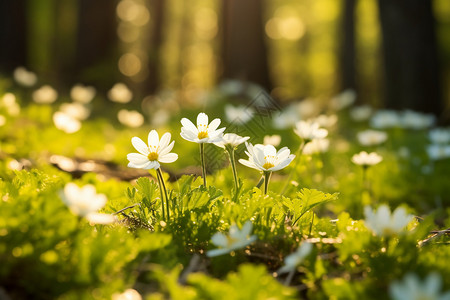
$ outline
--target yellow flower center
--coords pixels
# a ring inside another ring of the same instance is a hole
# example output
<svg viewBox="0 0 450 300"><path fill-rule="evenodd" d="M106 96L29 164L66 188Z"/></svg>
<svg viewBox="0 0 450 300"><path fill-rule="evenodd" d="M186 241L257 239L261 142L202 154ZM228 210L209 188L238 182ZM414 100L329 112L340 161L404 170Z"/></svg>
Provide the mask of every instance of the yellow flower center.
<svg viewBox="0 0 450 300"><path fill-rule="evenodd" d="M200 131L198 134L198 139L203 139L208 137L208 132L206 131Z"/></svg>
<svg viewBox="0 0 450 300"><path fill-rule="evenodd" d="M263 168L268 169L272 168L273 166L274 168L274 164L269 162L266 162L263 166Z"/></svg>
<svg viewBox="0 0 450 300"><path fill-rule="evenodd" d="M264 156L265 162L263 166L266 170L271 168L275 166L273 162L274 162L275 158L275 156L268 155L270 156Z"/></svg>
<svg viewBox="0 0 450 300"><path fill-rule="evenodd" d="M148 159L151 161L157 160L158 158L158 153L156 152L150 152L148 155Z"/></svg>

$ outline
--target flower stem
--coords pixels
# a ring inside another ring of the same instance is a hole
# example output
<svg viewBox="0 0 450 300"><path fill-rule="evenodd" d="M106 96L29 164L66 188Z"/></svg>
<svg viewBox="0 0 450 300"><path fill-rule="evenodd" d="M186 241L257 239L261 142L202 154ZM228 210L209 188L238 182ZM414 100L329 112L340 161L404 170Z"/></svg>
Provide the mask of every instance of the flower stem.
<svg viewBox="0 0 450 300"><path fill-rule="evenodd" d="M236 168L235 161L234 152L234 148L230 148L232 147L228 148L227 147L228 156L229 154L230 163L231 165L234 178L235 187L235 191L237 194L238 188L238 180Z"/></svg>
<svg viewBox="0 0 450 300"><path fill-rule="evenodd" d="M165 213L164 200L163 193L163 189L162 187L160 175L158 171L160 169L156 169L157 177L160 193L161 202L162 212L162 217L164 221L166 221L165 216L166 218Z"/></svg>
<svg viewBox="0 0 450 300"><path fill-rule="evenodd" d="M162 188L164 191L165 198L166 204L167 216L167 220L171 219L170 218L169 204L169 200L166 187L164 181L162 172L160 168L157 169L158 176L159 176Z"/></svg>
<svg viewBox="0 0 450 300"><path fill-rule="evenodd" d="M204 150L204 143L200 143L200 150L201 160L202 168L203 184L206 189L207 184L206 181L206 170Z"/></svg>
<svg viewBox="0 0 450 300"><path fill-rule="evenodd" d="M273 172L268 171L264 171L264 194L266 195L268 191L269 179L270 181L271 173Z"/></svg>
<svg viewBox="0 0 450 300"><path fill-rule="evenodd" d="M260 188L264 181L264 175L262 175L256 186L258 188Z"/></svg>

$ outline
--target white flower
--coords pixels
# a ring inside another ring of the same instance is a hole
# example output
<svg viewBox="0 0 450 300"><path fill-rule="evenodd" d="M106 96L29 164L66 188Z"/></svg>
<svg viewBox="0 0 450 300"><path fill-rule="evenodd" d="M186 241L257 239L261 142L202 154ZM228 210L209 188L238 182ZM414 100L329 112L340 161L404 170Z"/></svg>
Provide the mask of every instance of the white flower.
<svg viewBox="0 0 450 300"><path fill-rule="evenodd" d="M221 247L218 249L210 250L206 253L208 257L212 257L221 255L232 252L232 251L243 248L252 243L258 238L254 235L250 236L252 229L252 221L247 221L243 226L241 230L235 225L231 225L228 235L221 233L216 233L212 236L211 240L215 245Z"/></svg>
<svg viewBox="0 0 450 300"><path fill-rule="evenodd" d="M5 125L6 123L6 118L2 115L0 115L0 127Z"/></svg>
<svg viewBox="0 0 450 300"><path fill-rule="evenodd" d="M245 153L249 156L248 160L240 159L239 160L240 163L248 167L267 172L268 171L277 171L284 168L290 164L295 157L295 155L290 153L289 148L285 147L281 149L277 152L275 147L271 145L267 145L257 144L253 146L251 143L246 143L247 149Z"/></svg>
<svg viewBox="0 0 450 300"><path fill-rule="evenodd" d="M119 103L127 103L131 101L133 96L133 94L131 90L123 83L116 83L108 92L108 97L111 101Z"/></svg>
<svg viewBox="0 0 450 300"><path fill-rule="evenodd" d="M139 293L139 292L134 289L128 289L124 292L120 294L113 294L112 296L112 300L142 300L142 296Z"/></svg>
<svg viewBox="0 0 450 300"><path fill-rule="evenodd" d="M323 128L318 128L321 126L316 122L300 121L296 123L296 127L294 131L299 137L306 141L310 141L314 139L321 139L325 138L328 134L327 130Z"/></svg>
<svg viewBox="0 0 450 300"><path fill-rule="evenodd" d="M248 140L251 137L242 137L236 134L232 133L227 133L222 136L222 140L219 140L221 141L213 143L217 146L225 149L226 146L229 145L233 148L234 148Z"/></svg>
<svg viewBox="0 0 450 300"><path fill-rule="evenodd" d="M242 105L235 107L232 105L226 105L224 109L225 111L225 116L228 122L233 123L240 124L244 124L251 120L252 119L254 114L254 110L250 107L247 107Z"/></svg>
<svg viewBox="0 0 450 300"><path fill-rule="evenodd" d="M311 155L317 153L323 153L328 151L330 143L329 139L323 138L325 139L315 139L305 145L302 151L303 154L307 155Z"/></svg>
<svg viewBox="0 0 450 300"><path fill-rule="evenodd" d="M393 300L425 300L423 299L432 300L450 300L450 290L443 294L439 293L442 287L442 281L441 276L437 273L431 273L426 277L424 281L421 281L417 275L409 273L404 277L402 281L395 281L390 285L389 290L390 295Z"/></svg>
<svg viewBox="0 0 450 300"><path fill-rule="evenodd" d="M106 196L102 194L97 194L94 185L86 185L80 189L75 183L67 183L65 186L63 191L60 195L63 202L68 206L72 213L81 217L84 217L93 223L100 224L108 224L114 222L115 220L114 216L109 214L101 214L96 212L105 206L107 200Z"/></svg>
<svg viewBox="0 0 450 300"><path fill-rule="evenodd" d="M365 222L366 227L372 230L376 236L384 236L388 237L399 233L413 220L413 216L406 213L406 210L402 207L398 207L391 215L391 211L387 205L383 204L384 205L379 206L377 212L373 211L370 206L366 206L364 210L365 216L366 217Z"/></svg>
<svg viewBox="0 0 450 300"><path fill-rule="evenodd" d="M284 263L285 265L278 270L278 273L284 273L294 271L297 267L304 259L306 257L311 253L313 247L311 243L307 242L303 242L298 248L295 252L289 255L285 258Z"/></svg>
<svg viewBox="0 0 450 300"><path fill-rule="evenodd" d="M272 121L274 128L279 129L285 129L293 127L300 119L300 117L296 110L295 110L293 105L290 105L277 114L273 115Z"/></svg>
<svg viewBox="0 0 450 300"><path fill-rule="evenodd" d="M77 132L81 127L81 123L80 121L65 113L60 111L58 111L53 114L53 121L55 125L56 128L70 134L71 133Z"/></svg>
<svg viewBox="0 0 450 300"><path fill-rule="evenodd" d="M71 88L70 95L73 101L81 103L86 104L92 101L92 100L95 96L96 92L95 88L91 86L85 86L81 84L76 84Z"/></svg>
<svg viewBox="0 0 450 300"><path fill-rule="evenodd" d="M435 122L436 121L436 117L434 115L430 114L426 114L409 110L406 110L402 112L400 120L400 126L404 128L413 129L417 130L424 129L431 127Z"/></svg>
<svg viewBox="0 0 450 300"><path fill-rule="evenodd" d="M377 153L373 152L369 154L367 152L363 151L361 152L353 155L352 160L352 162L358 165L361 165L365 167L375 165L382 161L383 158L379 155Z"/></svg>
<svg viewBox="0 0 450 300"><path fill-rule="evenodd" d="M337 110L341 110L351 105L355 102L357 96L355 91L351 89L347 89L342 92L333 98L332 97L330 105L332 109Z"/></svg>
<svg viewBox="0 0 450 300"><path fill-rule="evenodd" d="M182 118L181 123L183 125L181 129L181 135L184 139L192 142L201 143L210 143L219 142L222 138L222 134L225 128L217 129L221 122L222 121L218 118L215 119L208 124L208 116L204 113L199 113L197 117L197 127L191 121L186 118Z"/></svg>
<svg viewBox="0 0 450 300"><path fill-rule="evenodd" d="M144 123L144 119L143 115L138 112L139 111L122 109L118 113L118 118L119 122L126 126L133 128L135 128L139 127Z"/></svg>
<svg viewBox="0 0 450 300"><path fill-rule="evenodd" d="M23 67L17 67L14 71L13 76L16 82L23 86L28 87L30 87L36 84L37 80L37 78L36 74L30 71Z"/></svg>
<svg viewBox="0 0 450 300"><path fill-rule="evenodd" d="M166 132L159 140L159 136L156 130L152 130L148 135L148 145L139 138L134 136L131 141L134 147L139 153L131 153L126 156L129 161L128 167L134 168L149 169L157 169L160 167L160 163L172 163L178 159L178 155L174 153L170 153L174 145L174 140L170 144L171 134Z"/></svg>
<svg viewBox="0 0 450 300"><path fill-rule="evenodd" d="M368 120L372 114L373 110L371 106L367 105L363 105L361 106L357 106L351 109L350 112L350 117L355 121L359 122Z"/></svg>
<svg viewBox="0 0 450 300"><path fill-rule="evenodd" d="M378 145L385 142L387 139L387 133L382 131L373 130L367 129L369 130L362 131L357 134L357 138L360 144L364 146L373 146Z"/></svg>
<svg viewBox="0 0 450 300"><path fill-rule="evenodd" d="M381 129L385 129L399 126L400 124L400 117L398 113L396 111L392 110L378 110L372 117L370 121L370 126L374 128Z"/></svg>
<svg viewBox="0 0 450 300"><path fill-rule="evenodd" d="M428 136L431 142L435 144L448 144L450 141L450 129L448 128L436 128L429 131Z"/></svg>
<svg viewBox="0 0 450 300"><path fill-rule="evenodd" d="M58 92L49 85L45 85L40 88L34 91L32 94L33 101L37 103L44 104L49 104L55 102L58 96Z"/></svg>
<svg viewBox="0 0 450 300"><path fill-rule="evenodd" d="M65 103L60 106L60 111L78 120L84 120L88 118L90 114L90 110L87 107L80 103Z"/></svg>
<svg viewBox="0 0 450 300"><path fill-rule="evenodd" d="M276 147L281 143L281 136L279 135L271 135L273 136L266 135L265 137L264 135L263 143L264 145L268 145L268 144L272 145Z"/></svg>
<svg viewBox="0 0 450 300"><path fill-rule="evenodd" d="M319 127L323 127L328 128L332 127L336 124L338 120L338 116L336 114L328 115L323 114L309 121L314 122L315 122L319 124Z"/></svg>
<svg viewBox="0 0 450 300"><path fill-rule="evenodd" d="M1 99L0 103L0 107L5 107L9 115L14 116L15 116L19 115L20 111L20 107L18 103L16 101L16 96L12 93L5 93Z"/></svg>
<svg viewBox="0 0 450 300"><path fill-rule="evenodd" d="M450 157L450 145L432 144L430 145L428 145L426 149L428 155L431 160L437 160L444 159Z"/></svg>

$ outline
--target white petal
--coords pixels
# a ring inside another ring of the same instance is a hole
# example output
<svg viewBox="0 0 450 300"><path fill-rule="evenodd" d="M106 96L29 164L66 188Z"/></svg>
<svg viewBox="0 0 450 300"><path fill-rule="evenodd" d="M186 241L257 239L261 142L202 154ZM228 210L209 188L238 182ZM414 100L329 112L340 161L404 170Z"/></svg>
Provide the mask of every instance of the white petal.
<svg viewBox="0 0 450 300"><path fill-rule="evenodd" d="M181 121L181 125L182 123L184 129L193 133L196 135L198 135L198 130L196 126L188 119L186 118L182 118Z"/></svg>
<svg viewBox="0 0 450 300"><path fill-rule="evenodd" d="M220 125L221 121L219 118L214 119L209 125L208 128L208 133L214 132L218 127Z"/></svg>
<svg viewBox="0 0 450 300"><path fill-rule="evenodd" d="M189 132L182 131L180 134L182 138L188 141L194 142L197 137L193 137L191 133Z"/></svg>
<svg viewBox="0 0 450 300"><path fill-rule="evenodd" d="M266 145L264 148L264 156L276 156L277 150L276 152L276 148L272 145Z"/></svg>
<svg viewBox="0 0 450 300"><path fill-rule="evenodd" d="M203 113L199 113L197 117L197 127L201 126L199 125L208 126L208 117L205 113L201 112Z"/></svg>
<svg viewBox="0 0 450 300"><path fill-rule="evenodd" d="M168 132L166 133L162 136L160 141L159 142L159 149L163 149L169 145L171 138L171 134Z"/></svg>
<svg viewBox="0 0 450 300"><path fill-rule="evenodd" d="M161 149L158 151L159 156L165 156L163 155L167 154L173 149L175 141L172 141L169 145L163 148L159 148Z"/></svg>
<svg viewBox="0 0 450 300"><path fill-rule="evenodd" d="M289 165L295 157L295 155L292 155L281 162L276 166L273 167L268 170L272 171L277 171L282 169Z"/></svg>
<svg viewBox="0 0 450 300"><path fill-rule="evenodd" d="M177 160L178 159L178 155L175 153L169 153L159 157L158 160L159 162L164 163L171 163Z"/></svg>
<svg viewBox="0 0 450 300"><path fill-rule="evenodd" d="M115 216L110 214L96 213L91 213L87 215L86 218L89 222L97 224L110 224L116 221Z"/></svg>
<svg viewBox="0 0 450 300"><path fill-rule="evenodd" d="M147 145L139 138L137 137L133 137L131 141L132 143L132 144L138 152L146 156L149 154L149 150Z"/></svg>
<svg viewBox="0 0 450 300"><path fill-rule="evenodd" d="M215 249L207 251L206 255L209 257L213 257L222 255L231 252L231 250L227 248L223 248L219 249Z"/></svg>
<svg viewBox="0 0 450 300"><path fill-rule="evenodd" d="M158 147L159 143L159 136L156 130L151 130L148 135L148 143L149 147Z"/></svg>
<svg viewBox="0 0 450 300"><path fill-rule="evenodd" d="M239 162L244 165L248 167L253 168L258 170L262 170L261 169L257 167L254 163L248 160L240 159L239 158Z"/></svg>
<svg viewBox="0 0 450 300"><path fill-rule="evenodd" d="M131 153L127 155L127 159L134 164L139 165L141 165L147 163L149 160L147 156L137 153Z"/></svg>
<svg viewBox="0 0 450 300"><path fill-rule="evenodd" d="M221 233L216 233L212 236L211 241L217 246L225 247L228 245L228 241L227 236Z"/></svg>
<svg viewBox="0 0 450 300"><path fill-rule="evenodd" d="M241 230L242 235L246 236L250 235L250 234L252 230L252 223L249 219L243 226Z"/></svg>

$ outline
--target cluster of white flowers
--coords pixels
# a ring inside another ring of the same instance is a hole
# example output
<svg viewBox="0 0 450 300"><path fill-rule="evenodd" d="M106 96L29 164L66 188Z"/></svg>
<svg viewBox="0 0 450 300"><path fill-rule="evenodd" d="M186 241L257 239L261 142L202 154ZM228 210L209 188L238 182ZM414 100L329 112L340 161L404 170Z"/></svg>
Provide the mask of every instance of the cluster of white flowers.
<svg viewBox="0 0 450 300"><path fill-rule="evenodd" d="M304 147L302 151L303 154L311 155L315 153L319 153L328 151L329 146L329 142L326 138L328 134L328 130L320 127L320 123L313 121L300 121L296 123L294 131L304 142Z"/></svg>
<svg viewBox="0 0 450 300"><path fill-rule="evenodd" d="M366 167L378 164L382 161L382 157L376 153L374 152L370 153L370 154L364 151L360 152L360 153L353 155L352 160L353 163Z"/></svg>
<svg viewBox="0 0 450 300"><path fill-rule="evenodd" d="M406 110L399 112L392 110L378 110L372 117L370 121L370 125L374 128L381 129L386 129L396 127L407 129L411 129L418 130L430 128L436 121L435 115L417 112L410 110Z"/></svg>
<svg viewBox="0 0 450 300"><path fill-rule="evenodd" d="M131 110L121 109L118 113L117 117L119 121L119 122L128 127L132 128L136 128L142 126L144 122L144 117L142 114L135 110Z"/></svg>
<svg viewBox="0 0 450 300"><path fill-rule="evenodd" d="M357 138L359 143L363 146L375 146L384 143L387 139L387 133L383 131L373 130L369 129L359 132L358 131Z"/></svg>
<svg viewBox="0 0 450 300"><path fill-rule="evenodd" d="M450 157L450 128L437 128L430 130L428 136L432 144L427 145L426 150L428 155L431 160L438 160L448 158Z"/></svg>

